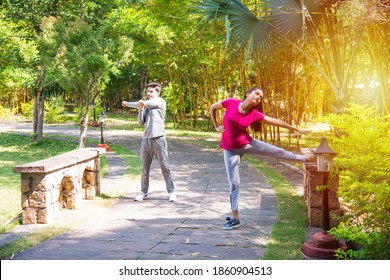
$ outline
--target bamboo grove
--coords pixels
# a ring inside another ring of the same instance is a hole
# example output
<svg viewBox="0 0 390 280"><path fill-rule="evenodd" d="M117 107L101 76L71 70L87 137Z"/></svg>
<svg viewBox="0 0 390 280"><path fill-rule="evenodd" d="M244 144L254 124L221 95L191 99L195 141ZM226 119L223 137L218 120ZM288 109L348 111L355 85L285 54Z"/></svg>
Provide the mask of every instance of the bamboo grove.
<svg viewBox="0 0 390 280"><path fill-rule="evenodd" d="M141 99L145 84L150 81L163 83L164 96L168 104L168 112L177 127L196 129L200 124L199 120L209 116L209 105L216 101L228 97L240 98L247 89L256 85L265 89L264 112L270 116L280 118L297 126L331 112L340 112L351 102L375 106L379 114L386 115L390 113L390 2L381 0L351 0L347 1L327 0L320 1L288 0L261 1L257 0L232 1L212 0L195 1L185 0L117 0L113 1L97 0L56 1L52 0L5 0L1 2L0 25L0 107L18 112L22 103L35 99L37 103L52 96L61 96L66 102L81 105L80 110L86 108L84 117L88 119L91 101L99 102L107 110L118 110L123 99ZM269 28L276 31L276 36L264 44L256 43L257 33L249 34L253 22L259 26L266 20ZM86 60L85 54L72 62L72 68L63 61L70 61L70 48L79 49L89 43L87 54L97 51L91 59L95 62L84 68L77 66ZM70 38L66 43L63 39L70 31L83 28L86 36ZM264 128L261 138L277 140L279 134L270 128ZM66 27L47 30L48 19L61 20ZM73 75L70 81L68 76L83 69L92 70L88 79L82 79L86 72ZM292 21L296 21L301 28L292 29ZM307 24L301 20L304 16L311 20ZM87 83L91 83L87 89L82 86ZM89 35L91 41L83 42ZM306 14L306 8L312 14ZM293 15L287 19L286 14Z"/></svg>

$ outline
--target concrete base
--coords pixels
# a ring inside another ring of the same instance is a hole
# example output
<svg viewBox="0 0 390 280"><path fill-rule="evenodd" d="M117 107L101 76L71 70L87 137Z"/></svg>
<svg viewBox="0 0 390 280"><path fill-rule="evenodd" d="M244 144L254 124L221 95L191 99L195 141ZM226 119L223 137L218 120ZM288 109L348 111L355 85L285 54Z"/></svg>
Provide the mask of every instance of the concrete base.
<svg viewBox="0 0 390 280"><path fill-rule="evenodd" d="M324 232L319 232L313 236L312 240L306 241L303 245L302 250L302 254L308 259L332 260L336 259L335 255L335 251L339 249L346 250L345 245L340 245L336 239Z"/></svg>
<svg viewBox="0 0 390 280"><path fill-rule="evenodd" d="M91 126L96 127L100 127L100 124L96 121L92 121L90 124Z"/></svg>
<svg viewBox="0 0 390 280"><path fill-rule="evenodd" d="M101 148L103 148L107 151L111 151L110 147L106 144L100 144L96 147Z"/></svg>

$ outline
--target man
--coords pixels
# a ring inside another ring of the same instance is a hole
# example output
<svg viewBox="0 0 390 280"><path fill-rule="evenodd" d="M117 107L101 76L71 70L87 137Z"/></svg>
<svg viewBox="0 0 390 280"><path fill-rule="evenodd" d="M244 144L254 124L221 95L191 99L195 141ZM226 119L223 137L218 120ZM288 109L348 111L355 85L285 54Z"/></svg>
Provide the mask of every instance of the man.
<svg viewBox="0 0 390 280"><path fill-rule="evenodd" d="M165 136L165 125L166 103L164 99L160 97L161 87L158 83L150 83L146 86L147 100L140 100L138 103L138 121L139 125L144 125L144 134L142 139L141 148L142 171L141 184L141 192L133 199L136 201L142 201L148 198L150 166L155 155L161 167L161 170L165 181L168 194L168 202L176 202L176 196L172 179L171 174L168 155L167 142ZM133 102L122 101L122 106L134 107Z"/></svg>

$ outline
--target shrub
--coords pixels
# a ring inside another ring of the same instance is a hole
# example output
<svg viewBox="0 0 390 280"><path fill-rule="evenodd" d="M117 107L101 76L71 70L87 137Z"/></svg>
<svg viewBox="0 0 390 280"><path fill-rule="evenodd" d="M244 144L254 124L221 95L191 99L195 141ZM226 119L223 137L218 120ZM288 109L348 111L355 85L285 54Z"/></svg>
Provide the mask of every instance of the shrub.
<svg viewBox="0 0 390 280"><path fill-rule="evenodd" d="M73 111L74 115L72 119L75 124L78 125L80 124L80 117L79 119L80 113L80 109L79 107L75 107ZM96 102L95 114L96 120L97 122L99 119L99 114L103 111L104 111L102 104L102 101L97 101L99 102ZM94 114L93 109L91 106L90 109L88 123L92 122L94 119ZM82 116L86 115L85 114L85 108L84 106L81 108L82 112Z"/></svg>
<svg viewBox="0 0 390 280"><path fill-rule="evenodd" d="M28 121L32 121L33 117L33 106L34 102L32 99L30 102L26 103L22 103L21 106L21 111L23 115Z"/></svg>
<svg viewBox="0 0 390 280"><path fill-rule="evenodd" d="M2 107L0 104L0 121L6 121L13 120L17 111L17 108L13 108L13 109Z"/></svg>
<svg viewBox="0 0 390 280"><path fill-rule="evenodd" d="M386 117L380 117L374 108L352 104L343 115L329 115L328 119L334 131L332 147L339 153L335 159L335 170L339 175L340 181L338 192L339 197L348 210L339 226L332 229L330 233L336 237L344 239L349 244L358 245L358 252L353 248L345 253L339 253L339 258L366 259L390 259L390 253L390 160L390 123Z"/></svg>
<svg viewBox="0 0 390 280"><path fill-rule="evenodd" d="M44 119L46 123L64 123L66 120L64 103L62 98L56 97L51 97L49 102L45 102L45 110Z"/></svg>
<svg viewBox="0 0 390 280"><path fill-rule="evenodd" d="M45 123L61 123L66 122L67 118L65 114L65 109L64 104L62 99L58 97L52 97L49 101L45 101L45 108L44 119ZM29 102L21 104L21 107L22 113L27 120L32 121L33 117L33 107L34 102L33 100Z"/></svg>

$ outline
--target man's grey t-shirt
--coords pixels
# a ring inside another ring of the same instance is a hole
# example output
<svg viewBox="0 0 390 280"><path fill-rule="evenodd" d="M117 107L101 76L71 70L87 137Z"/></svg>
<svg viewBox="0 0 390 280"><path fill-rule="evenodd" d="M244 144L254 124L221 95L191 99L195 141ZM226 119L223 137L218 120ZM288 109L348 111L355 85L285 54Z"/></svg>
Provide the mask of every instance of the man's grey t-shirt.
<svg viewBox="0 0 390 280"><path fill-rule="evenodd" d="M158 96L143 102L145 102L145 109L139 111L138 117L138 121L139 125L144 125L144 134L143 138L153 138L163 136L165 135L164 125L165 121L166 107L166 101L162 98Z"/></svg>

